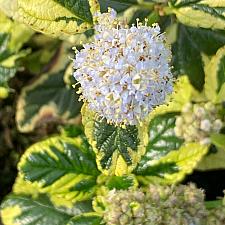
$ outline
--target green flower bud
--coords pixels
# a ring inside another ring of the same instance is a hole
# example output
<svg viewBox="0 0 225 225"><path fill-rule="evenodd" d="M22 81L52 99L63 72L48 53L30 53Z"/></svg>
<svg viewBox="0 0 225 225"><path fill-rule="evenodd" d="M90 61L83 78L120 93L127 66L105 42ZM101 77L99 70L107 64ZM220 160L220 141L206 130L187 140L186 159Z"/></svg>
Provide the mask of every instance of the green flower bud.
<svg viewBox="0 0 225 225"><path fill-rule="evenodd" d="M208 225L224 225L225 223L225 206L223 206L210 210L208 215L207 220L205 224Z"/></svg>
<svg viewBox="0 0 225 225"><path fill-rule="evenodd" d="M168 186L150 185L147 189L131 190L112 190L105 197L106 207L103 217L107 225L156 225L191 225L203 225L202 221L206 218L207 212L204 203L204 193L192 184L188 186L181 185L177 186Z"/></svg>
<svg viewBox="0 0 225 225"><path fill-rule="evenodd" d="M192 104L190 103L186 104L181 111L181 115L177 117L176 122L176 126L174 130L176 135L181 138L182 138L187 142L198 142L203 145L207 145L210 144L210 134L213 132L219 133L219 132L223 126L223 122L222 121L219 117L218 109L213 103L209 102L205 104L201 103Z"/></svg>

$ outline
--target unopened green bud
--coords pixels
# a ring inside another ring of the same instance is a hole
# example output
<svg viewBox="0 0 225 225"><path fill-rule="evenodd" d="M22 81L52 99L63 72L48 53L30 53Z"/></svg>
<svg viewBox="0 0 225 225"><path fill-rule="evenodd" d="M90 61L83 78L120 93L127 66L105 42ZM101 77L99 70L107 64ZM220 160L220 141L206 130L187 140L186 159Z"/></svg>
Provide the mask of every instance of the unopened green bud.
<svg viewBox="0 0 225 225"><path fill-rule="evenodd" d="M107 203L105 212L103 218L107 225L161 225L165 224L170 225L191 225L189 224L198 225L203 225L201 222L207 215L204 203L204 193L193 185L185 186L186 185L172 186L167 186L151 185L146 189L140 189L136 191L130 190L110 191L106 197L106 201ZM142 198L137 198L138 194ZM129 206L124 208L123 205ZM112 196L116 196L116 198L112 198Z"/></svg>
<svg viewBox="0 0 225 225"><path fill-rule="evenodd" d="M225 223L225 206L221 206L221 207L216 208L209 211L206 223L204 224L209 225L224 225Z"/></svg>
<svg viewBox="0 0 225 225"><path fill-rule="evenodd" d="M183 107L185 108L181 110L181 115L177 117L176 122L176 126L174 130L176 135L181 138L185 139L186 142L198 142L203 145L207 145L210 144L210 138L209 138L212 132L214 132L218 133L221 129L223 127L223 123L221 119L219 118L220 116L217 108L213 103L209 102L205 104L203 103L199 103L193 104L189 103Z"/></svg>

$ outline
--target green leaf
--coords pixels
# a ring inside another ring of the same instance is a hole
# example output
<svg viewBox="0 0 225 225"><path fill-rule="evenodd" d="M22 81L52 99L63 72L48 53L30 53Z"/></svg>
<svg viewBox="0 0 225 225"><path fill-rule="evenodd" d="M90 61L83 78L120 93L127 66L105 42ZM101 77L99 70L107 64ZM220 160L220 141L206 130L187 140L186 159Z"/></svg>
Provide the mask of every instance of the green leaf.
<svg viewBox="0 0 225 225"><path fill-rule="evenodd" d="M183 142L184 141L175 136L174 128L175 126L176 117L177 113L169 113L165 114L159 115L150 120L148 130L149 138L149 142L146 149L146 153L142 156L141 161L139 162L136 170L140 173L145 170L147 164L149 165L156 162L173 150L179 149Z"/></svg>
<svg viewBox="0 0 225 225"><path fill-rule="evenodd" d="M58 51L60 45L60 41L58 39L54 39L47 37L49 36L41 35L37 35L32 38L32 53L27 57L23 59L23 64L28 71L32 74L42 74L44 70L46 73L49 69L49 64L50 66L53 61L54 63L54 58L57 57ZM37 49L37 50L34 49L38 48Z"/></svg>
<svg viewBox="0 0 225 225"><path fill-rule="evenodd" d="M137 5L138 3L138 1L136 0L112 0L114 1L110 0L99 0L100 8L101 6L101 11L104 12L108 11L108 7L115 9L118 13L126 10L130 7L134 5Z"/></svg>
<svg viewBox="0 0 225 225"><path fill-rule="evenodd" d="M77 0L53 0L61 5L66 8L74 14L78 18L84 21L86 21L90 23L92 23L92 16L90 8L90 5L88 0L81 0L83 1ZM97 5L97 0L96 3Z"/></svg>
<svg viewBox="0 0 225 225"><path fill-rule="evenodd" d="M225 150L225 134L214 133L210 135L211 142L216 146L216 147L221 148L224 150Z"/></svg>
<svg viewBox="0 0 225 225"><path fill-rule="evenodd" d="M29 132L33 130L36 126L47 121L55 120L57 119L65 123L76 123L80 121L79 115L81 104L78 100L78 96L75 90L71 87L66 86L64 82L64 75L66 72L72 65L68 66L68 55L62 53L62 56L59 57L55 63L55 66L47 73L40 76L40 78L35 81L30 85L24 88L18 100L17 106L16 119L17 125L20 131L25 132Z"/></svg>
<svg viewBox="0 0 225 225"><path fill-rule="evenodd" d="M206 200L205 205L208 210L214 209L218 207L220 207L224 204L222 204L222 200L216 200L214 201L207 201Z"/></svg>
<svg viewBox="0 0 225 225"><path fill-rule="evenodd" d="M132 187L137 187L138 184L136 179L135 176L131 175L127 176L112 176L107 179L105 183L105 186L110 190L114 189L121 190L126 190Z"/></svg>
<svg viewBox="0 0 225 225"><path fill-rule="evenodd" d="M29 53L25 50L18 52L19 50L25 42L29 40L33 33L27 28L23 25L17 24L19 23L14 22L8 18L0 11L0 25L1 29L0 38L0 87L5 89L7 92L8 86L7 82L16 74L17 67L16 69L16 60L25 56ZM1 94L2 98L3 97L5 96Z"/></svg>
<svg viewBox="0 0 225 225"><path fill-rule="evenodd" d="M201 54L203 53L209 55L215 54L217 50L225 44L225 33L217 31L212 31L208 29L204 29L198 28L200 29L184 26L179 23L177 33L177 41L173 44L172 48L173 54L173 60L174 72L176 75L180 75L187 74L192 84L196 88L199 90L202 90L204 83L204 78L205 76L204 71L204 67Z"/></svg>
<svg viewBox="0 0 225 225"><path fill-rule="evenodd" d="M18 168L22 177L32 182L36 182L39 184L42 193L49 193L68 200L72 202L89 199L95 191L96 179L99 173L96 166L94 156L90 149L86 148L86 145L81 138L67 138L62 136L58 136L38 143L30 147L23 156L19 164Z"/></svg>
<svg viewBox="0 0 225 225"><path fill-rule="evenodd" d="M82 119L85 130L85 133L89 141L96 153L98 168L106 175L115 175L119 176L130 173L135 167L141 156L145 151L145 145L147 142L147 135L145 123L142 127L132 126L121 127L119 126L115 126L107 123L105 119L98 118L93 112L89 111L88 106L84 105L82 109Z"/></svg>
<svg viewBox="0 0 225 225"><path fill-rule="evenodd" d="M0 86L2 86L6 84L13 76L14 78L14 76L16 72L16 68L10 68L4 67L0 65Z"/></svg>
<svg viewBox="0 0 225 225"><path fill-rule="evenodd" d="M13 21L7 17L0 11L0 21L1 33L5 33L5 34L9 35L9 39L7 45L9 51L12 52L17 52L23 45L25 43L30 39L34 32L26 26L15 21ZM0 2L0 9L1 7L1 0ZM7 4L12 4L11 2Z"/></svg>
<svg viewBox="0 0 225 225"><path fill-rule="evenodd" d="M70 220L68 224L66 225L99 225L103 223L101 223L102 219L100 216L96 215L93 213L84 213L84 214L77 216L76 216Z"/></svg>
<svg viewBox="0 0 225 225"><path fill-rule="evenodd" d="M169 153L154 164L148 164L146 161L145 168L140 171L136 171L138 181L145 184L153 183L168 184L172 184L177 183L183 180L186 175L191 173L196 167L199 162L202 158L208 151L208 146L201 145L197 143L187 143L189 144L182 145L179 150L169 152Z"/></svg>
<svg viewBox="0 0 225 225"><path fill-rule="evenodd" d="M0 54L0 62L1 62L6 59L11 55L10 51L7 49L9 40L10 38L10 34L8 33L0 33L0 47L1 45Z"/></svg>
<svg viewBox="0 0 225 225"><path fill-rule="evenodd" d="M189 26L199 27L224 30L225 28L225 1L223 0L170 0L170 4L169 4L172 10L176 15L177 19L182 23Z"/></svg>
<svg viewBox="0 0 225 225"><path fill-rule="evenodd" d="M79 202L72 207L74 208L69 209L62 207L56 207L50 200L46 195L40 195L35 198L30 197L32 196L24 195L17 195L11 194L4 200L1 206L1 212L3 223L6 225L14 225L18 224L23 225L39 225L37 224L46 225L66 225L72 217L86 212L92 211L91 202Z"/></svg>
<svg viewBox="0 0 225 225"><path fill-rule="evenodd" d="M99 0L100 8L101 8L101 12L107 12L109 7L114 9L117 11L119 19L125 20L129 25L133 25L131 24L136 23L136 19L139 18L141 22L142 21L148 16L153 8L153 6L154 4L150 2L144 2L136 0Z"/></svg>
<svg viewBox="0 0 225 225"><path fill-rule="evenodd" d="M12 15L14 19L21 23L28 25L33 29L40 32L53 36L62 37L78 33L84 32L92 27L92 15L99 9L98 1L94 0L55 0L43 0L39 1L31 0L16 0L11 8L5 6L4 1L0 1L0 6L8 15Z"/></svg>
<svg viewBox="0 0 225 225"><path fill-rule="evenodd" d="M198 168L197 166L196 170L204 171L209 170L216 170L225 169L225 152L224 150L219 148L216 152L210 152L209 150L209 154L205 155L198 165Z"/></svg>
<svg viewBox="0 0 225 225"><path fill-rule="evenodd" d="M64 126L60 131L61 134L68 137L76 137L83 134L83 128L81 126L75 125L66 125L68 126Z"/></svg>
<svg viewBox="0 0 225 225"><path fill-rule="evenodd" d="M210 62L205 68L206 77L205 78L205 84L204 88L206 97L210 100L214 102L220 102L225 101L225 47L221 47L217 52L215 56L213 56Z"/></svg>

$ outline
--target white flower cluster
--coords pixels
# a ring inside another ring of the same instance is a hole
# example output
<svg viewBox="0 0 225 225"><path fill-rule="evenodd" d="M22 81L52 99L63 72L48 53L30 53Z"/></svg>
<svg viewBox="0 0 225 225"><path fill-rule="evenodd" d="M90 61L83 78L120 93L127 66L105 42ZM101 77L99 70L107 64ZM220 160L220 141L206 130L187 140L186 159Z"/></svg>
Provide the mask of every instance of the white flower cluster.
<svg viewBox="0 0 225 225"><path fill-rule="evenodd" d="M177 117L176 121L175 134L179 137L180 137L186 140L184 141L190 142L194 142L196 141L201 143L202 144L210 144L210 133L219 133L223 125L223 124L222 120L218 117L218 111L216 107L213 103L209 102L205 103L207 104L195 104L187 103L183 108L180 116Z"/></svg>
<svg viewBox="0 0 225 225"><path fill-rule="evenodd" d="M137 21L137 26L133 25L129 28L127 24L123 21L119 21L116 17L116 12L110 8L108 13L98 14L97 19L98 23L95 27L96 32L93 43L84 44L84 49L77 53L74 62L74 78L80 83L81 87L79 92L82 93L81 99L87 102L90 109L96 112L102 117L106 118L109 123L130 125L134 125L144 119L154 107L161 104L165 101L167 94L171 93L173 88L173 80L170 68L171 52L164 34L160 32L160 27L156 24L152 27L150 27Z"/></svg>

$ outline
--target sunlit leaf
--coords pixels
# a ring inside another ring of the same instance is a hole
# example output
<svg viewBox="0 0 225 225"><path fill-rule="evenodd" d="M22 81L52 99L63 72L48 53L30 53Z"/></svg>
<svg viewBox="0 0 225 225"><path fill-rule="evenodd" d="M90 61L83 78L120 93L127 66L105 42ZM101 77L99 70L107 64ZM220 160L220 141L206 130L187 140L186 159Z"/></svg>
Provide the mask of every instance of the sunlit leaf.
<svg viewBox="0 0 225 225"><path fill-rule="evenodd" d="M207 28L224 30L225 28L225 1L223 0L170 0L170 5L173 11L180 22L190 26Z"/></svg>
<svg viewBox="0 0 225 225"><path fill-rule="evenodd" d="M90 149L86 148L86 144L79 138L74 139L58 136L58 137L47 139L46 141L40 142L30 147L23 156L19 164L19 170L24 179L32 182L36 182L39 184L42 193L49 193L58 197L62 197L73 202L73 201L89 199L95 191L96 179L99 173L96 166L94 156Z"/></svg>

